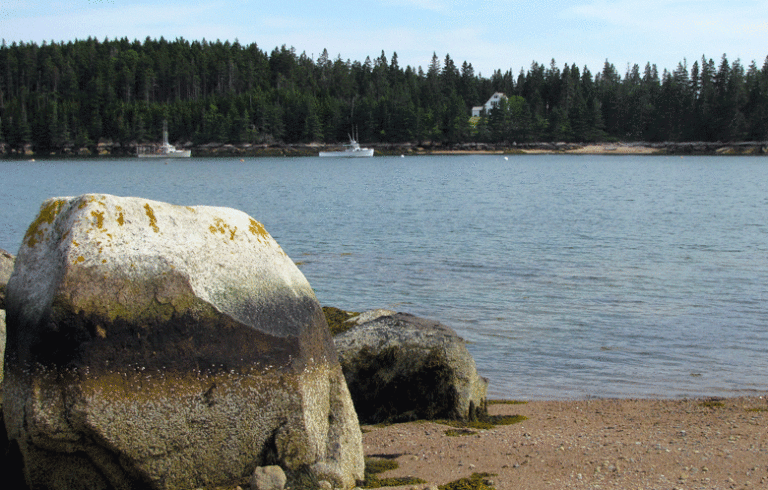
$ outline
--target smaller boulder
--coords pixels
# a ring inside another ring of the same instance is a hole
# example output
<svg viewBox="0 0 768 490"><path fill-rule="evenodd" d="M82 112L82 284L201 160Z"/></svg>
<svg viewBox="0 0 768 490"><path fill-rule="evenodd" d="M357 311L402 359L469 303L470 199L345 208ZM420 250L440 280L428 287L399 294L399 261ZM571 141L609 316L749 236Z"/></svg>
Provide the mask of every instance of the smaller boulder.
<svg viewBox="0 0 768 490"><path fill-rule="evenodd" d="M386 316L391 316L397 314L397 312L391 310L383 309L374 309L362 313L349 319L349 323L356 325L361 325L365 323L371 322L381 317Z"/></svg>
<svg viewBox="0 0 768 490"><path fill-rule="evenodd" d="M257 467L252 475L250 482L250 486L251 490L284 490L287 480L287 478L283 470L280 466L272 465L274 466L267 466Z"/></svg>
<svg viewBox="0 0 768 490"><path fill-rule="evenodd" d="M486 406L487 380L478 375L475 363L463 340L450 328L438 322L403 313L379 310L374 313L364 313L359 316L361 323L335 336L334 340L342 367L359 419L365 423L393 422L420 419L472 419L485 416Z"/></svg>

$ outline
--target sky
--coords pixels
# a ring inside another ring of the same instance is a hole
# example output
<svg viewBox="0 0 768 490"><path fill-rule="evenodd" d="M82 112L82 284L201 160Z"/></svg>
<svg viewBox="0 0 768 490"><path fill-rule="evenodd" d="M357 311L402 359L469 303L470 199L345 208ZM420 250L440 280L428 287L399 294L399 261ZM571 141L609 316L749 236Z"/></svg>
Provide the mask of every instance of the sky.
<svg viewBox="0 0 768 490"><path fill-rule="evenodd" d="M522 1L496 0L382 0L371 1L323 0L202 0L195 2L172 0L0 0L0 37L7 42L65 42L88 38L177 39L239 42L244 45L255 43L266 53L284 44L317 59L325 48L332 58L364 62L366 57L377 58L383 51L389 61L396 51L400 66L427 69L434 53L442 62L448 54L457 66L470 62L476 73L489 78L495 70L527 71L534 61L548 66L553 59L560 69L566 64L599 73L607 59L622 76L631 65L656 64L660 73L665 69L672 71L685 60L688 68L703 56L719 65L724 54L731 63L738 58L746 68L754 60L760 68L768 55L768 1L657 0L538 0Z"/></svg>

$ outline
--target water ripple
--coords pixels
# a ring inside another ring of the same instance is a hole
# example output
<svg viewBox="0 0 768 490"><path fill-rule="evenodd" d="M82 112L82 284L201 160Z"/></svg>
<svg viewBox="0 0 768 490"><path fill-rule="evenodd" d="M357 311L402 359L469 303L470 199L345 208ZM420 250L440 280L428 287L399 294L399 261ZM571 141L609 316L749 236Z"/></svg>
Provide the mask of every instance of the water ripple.
<svg viewBox="0 0 768 490"><path fill-rule="evenodd" d="M136 160L0 162L5 189L0 196L0 247L14 252L41 202L48 197L96 192L140 196L184 205L201 204L238 208L260 220L307 276L322 303L352 310L385 307L434 318L453 327L468 341L481 373L491 379L490 395L520 399L637 396L689 396L726 395L767 390L768 250L768 167L761 158L717 157L690 158L557 156L517 156L506 161L496 156L377 158L356 162L324 159L194 159L188 162L140 162Z"/></svg>

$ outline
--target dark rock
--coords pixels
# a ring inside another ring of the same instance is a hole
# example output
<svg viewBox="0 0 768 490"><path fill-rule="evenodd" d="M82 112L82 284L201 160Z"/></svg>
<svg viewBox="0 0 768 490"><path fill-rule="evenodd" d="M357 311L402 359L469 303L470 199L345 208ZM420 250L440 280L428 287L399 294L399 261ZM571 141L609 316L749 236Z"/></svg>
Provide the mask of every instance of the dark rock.
<svg viewBox="0 0 768 490"><path fill-rule="evenodd" d="M452 329L437 322L402 313L395 313L384 309L361 314L360 324L334 337L342 368L360 420L367 423L421 419L470 419L484 414L486 397L487 380L478 376L474 360L466 348L465 343Z"/></svg>

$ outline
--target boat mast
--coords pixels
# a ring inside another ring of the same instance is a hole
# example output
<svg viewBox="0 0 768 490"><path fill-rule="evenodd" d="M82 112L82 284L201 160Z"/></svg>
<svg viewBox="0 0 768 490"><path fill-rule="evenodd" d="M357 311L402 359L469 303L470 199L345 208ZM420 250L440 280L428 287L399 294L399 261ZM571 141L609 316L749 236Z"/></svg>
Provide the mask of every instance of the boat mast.
<svg viewBox="0 0 768 490"><path fill-rule="evenodd" d="M167 121L168 120L164 120L163 123L163 146L165 147L169 146L168 138Z"/></svg>

